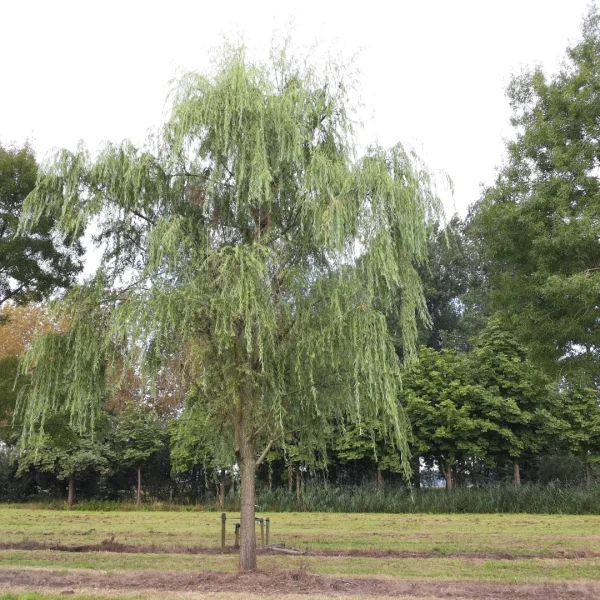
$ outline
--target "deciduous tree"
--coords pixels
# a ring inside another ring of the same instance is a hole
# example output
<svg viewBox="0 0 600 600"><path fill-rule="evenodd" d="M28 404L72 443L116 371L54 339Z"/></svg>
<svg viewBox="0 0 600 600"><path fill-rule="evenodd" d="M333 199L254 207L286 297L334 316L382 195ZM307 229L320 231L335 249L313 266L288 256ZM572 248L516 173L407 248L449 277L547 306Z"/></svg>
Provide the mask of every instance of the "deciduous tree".
<svg viewBox="0 0 600 600"><path fill-rule="evenodd" d="M403 389L400 397L412 425L413 436L412 445L414 454L425 458L428 463L436 462L446 481L446 489L451 490L453 486L453 465L459 460L474 455L486 458L488 446L488 432L494 425L484 416L478 415L475 407L487 393L485 389L474 382L467 358L458 352L449 350L436 351L423 347L419 350L419 360L417 364L407 369L403 382Z"/></svg>
<svg viewBox="0 0 600 600"><path fill-rule="evenodd" d="M487 456L497 459L508 458L513 462L513 481L520 484L520 457L537 454L549 446L552 440L558 440L567 425L562 419L559 400L548 377L528 359L526 350L517 340L507 325L501 319L493 317L475 341L475 347L469 356L474 381L486 389L486 394L479 396L480 401L474 405L474 414L493 423L487 434L488 447Z"/></svg>
<svg viewBox="0 0 600 600"><path fill-rule="evenodd" d="M0 307L9 300L16 304L41 300L57 289L65 288L72 284L76 275L80 269L79 257L82 250L78 243L72 244L68 247L64 245L64 237L59 236L53 227L55 219L47 214L26 232L22 231L17 236L17 229L24 201L35 185L38 168L32 149L27 145L20 147L4 147L0 144Z"/></svg>
<svg viewBox="0 0 600 600"><path fill-rule="evenodd" d="M142 485L142 469L149 459L161 449L165 443L164 436L164 431L156 415L145 407L138 405L132 405L118 417L114 438L119 461L126 466L133 466L137 472L137 485L136 504L141 507Z"/></svg>
<svg viewBox="0 0 600 600"><path fill-rule="evenodd" d="M22 439L16 450L15 455L18 464L17 477L34 467L40 470L55 473L59 480L66 480L68 487L67 499L69 508L73 506L76 480L78 476L85 472L107 473L110 469L111 460L114 456L111 447L105 442L108 426L108 419L104 417L95 432L94 436L80 434L69 425L68 418L63 414L53 414L48 418L44 432L37 434L36 438Z"/></svg>
<svg viewBox="0 0 600 600"><path fill-rule="evenodd" d="M597 388L591 387L584 377L581 381L565 380L562 385L559 396L562 402L563 411L561 415L568 425L563 432L563 437L567 449L583 460L585 467L586 484L589 488L591 481L591 464L600 462L600 402Z"/></svg>
<svg viewBox="0 0 600 600"><path fill-rule="evenodd" d="M170 120L143 149L128 142L107 145L94 161L83 147L76 152L62 151L46 166L26 204L22 226L34 226L49 215L56 217L59 229L74 238L95 218L105 250L101 266L93 281L73 291L61 306L72 312L71 327L61 341L50 335L36 341L23 367L35 367L29 395L24 403L25 433L38 429L44 414L58 404L85 428L103 400L107 370L124 356L156 378L163 364L185 349L185 371L190 390L187 396L207 415L206 435L227 440L240 468L242 492L240 569L255 570L255 471L276 441L293 431L298 436L322 431L333 414L352 422L375 417L382 423L382 435L394 437L405 461L407 436L397 409L399 366L383 313L374 306L386 306L399 289L402 296L401 326L408 356L416 344L416 314L426 319L426 309L416 266L427 257L426 221L438 206L426 171L400 145L388 150L373 145L359 158L354 149L345 70L334 65L319 71L291 58L288 51L274 51L268 63L251 62L240 48L226 48L209 75L190 74L181 80L175 92Z"/></svg>
<svg viewBox="0 0 600 600"><path fill-rule="evenodd" d="M472 226L484 243L492 263L494 297L497 307L514 317L513 326L533 352L534 356L549 367L563 372L572 369L598 374L600 339L598 291L600 287L600 183L597 172L600 165L600 16L594 6L584 21L581 41L568 49L565 63L556 75L548 76L539 68L528 70L513 79L508 89L516 136L508 145L508 163L500 170L496 183L485 192L475 212Z"/></svg>

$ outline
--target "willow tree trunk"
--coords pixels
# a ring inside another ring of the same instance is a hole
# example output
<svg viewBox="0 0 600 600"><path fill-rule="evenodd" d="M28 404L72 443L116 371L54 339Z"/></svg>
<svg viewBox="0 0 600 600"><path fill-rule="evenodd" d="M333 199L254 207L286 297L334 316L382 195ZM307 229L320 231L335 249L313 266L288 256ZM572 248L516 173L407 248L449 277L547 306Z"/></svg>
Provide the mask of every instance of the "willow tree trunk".
<svg viewBox="0 0 600 600"><path fill-rule="evenodd" d="M384 482L382 471L380 468L377 468L377 483L379 487L383 486Z"/></svg>
<svg viewBox="0 0 600 600"><path fill-rule="evenodd" d="M289 466L291 467L288 467L288 491L291 493L293 490L293 467Z"/></svg>
<svg viewBox="0 0 600 600"><path fill-rule="evenodd" d="M296 497L297 503L300 503L301 495L301 474L299 466L297 467L296 468Z"/></svg>
<svg viewBox="0 0 600 600"><path fill-rule="evenodd" d="M444 459L440 459L440 466L446 482L446 490L451 491L453 488L452 470L452 466L450 462Z"/></svg>
<svg viewBox="0 0 600 600"><path fill-rule="evenodd" d="M250 386L244 384L238 392L235 414L235 452L240 468L241 490L240 539L239 571L254 571L257 567L255 521L255 476L257 463L251 415L252 415L252 391Z"/></svg>
<svg viewBox="0 0 600 600"><path fill-rule="evenodd" d="M73 506L74 502L74 492L75 480L73 475L69 475L68 480L68 507L70 508Z"/></svg>
<svg viewBox="0 0 600 600"><path fill-rule="evenodd" d="M514 484L519 485L520 485L521 481L520 474L520 467L518 459L513 459L513 480Z"/></svg>
<svg viewBox="0 0 600 600"><path fill-rule="evenodd" d="M142 480L141 473L141 467L137 467L137 492L136 503L139 508L141 505L141 492L142 488L141 485Z"/></svg>
<svg viewBox="0 0 600 600"><path fill-rule="evenodd" d="M239 567L241 571L249 571L256 570L257 566L256 549L255 526L255 480L256 462L253 446L249 440L240 447L241 459L241 485L240 550Z"/></svg>

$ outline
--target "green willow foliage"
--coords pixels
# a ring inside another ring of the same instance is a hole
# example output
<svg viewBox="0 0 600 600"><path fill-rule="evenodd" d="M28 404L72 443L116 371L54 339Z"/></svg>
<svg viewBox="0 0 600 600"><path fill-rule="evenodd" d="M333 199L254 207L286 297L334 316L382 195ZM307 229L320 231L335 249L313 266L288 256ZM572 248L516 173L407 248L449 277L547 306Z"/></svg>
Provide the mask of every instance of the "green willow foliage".
<svg viewBox="0 0 600 600"><path fill-rule="evenodd" d="M204 417L203 435L218 442L228 439L236 451L242 438L257 452L291 431L316 451L323 423L330 418L377 421L406 457L406 422L398 407L399 368L383 312L401 295L400 322L408 354L415 349L416 318L428 319L416 266L426 260L428 220L438 211L438 201L425 168L399 145L387 151L374 145L360 159L355 154L346 80L334 65L321 72L290 59L286 52L274 52L269 64L248 61L242 48L226 48L210 75L191 74L183 78L175 91L170 119L143 149L129 143L108 144L94 161L82 146L74 154L63 149L44 168L26 204L21 226L24 230L51 213L61 230L75 238L94 222L105 254L96 277L69 293L56 307L71 319L67 333L36 339L22 366L33 378L21 405L27 436L42 425L49 411L67 411L80 428L88 427L124 363L155 379L176 363L191 405L201 404Z"/></svg>

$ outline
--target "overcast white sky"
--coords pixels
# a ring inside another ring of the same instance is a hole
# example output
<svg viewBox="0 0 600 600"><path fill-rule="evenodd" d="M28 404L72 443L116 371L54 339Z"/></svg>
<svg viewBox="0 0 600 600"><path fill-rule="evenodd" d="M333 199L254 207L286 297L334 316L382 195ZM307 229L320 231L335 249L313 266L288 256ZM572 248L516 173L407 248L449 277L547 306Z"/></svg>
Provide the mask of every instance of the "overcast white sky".
<svg viewBox="0 0 600 600"><path fill-rule="evenodd" d="M0 0L0 141L21 143L29 138L41 160L52 147L74 148L81 138L93 152L102 141L129 138L139 142L161 120L170 79L183 71L206 69L209 50L220 45L223 38L242 39L258 51L268 46L274 30L287 31L291 19L294 42L300 46L319 41L325 51L332 46L348 56L360 51L357 65L360 70L365 136L389 146L400 140L415 147L427 160L432 169L446 171L455 182L455 206L463 215L468 205L478 198L480 182L490 183L503 155L503 138L510 135L508 103L503 93L511 74L537 62L554 72L568 44L579 39L579 27L589 0L458 0L341 2L337 1L184 1Z"/></svg>

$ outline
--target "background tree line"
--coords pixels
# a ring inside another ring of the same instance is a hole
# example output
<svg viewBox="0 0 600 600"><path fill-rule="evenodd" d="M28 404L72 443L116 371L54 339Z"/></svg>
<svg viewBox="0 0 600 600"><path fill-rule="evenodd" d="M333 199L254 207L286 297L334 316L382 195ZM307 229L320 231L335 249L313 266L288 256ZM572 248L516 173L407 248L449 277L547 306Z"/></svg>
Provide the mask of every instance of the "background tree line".
<svg viewBox="0 0 600 600"><path fill-rule="evenodd" d="M414 260L431 322L423 316L416 331L418 361L402 364L402 384L396 402L401 417L411 424L408 442L413 457L412 485L443 477L446 487L510 481L592 483L600 459L600 405L599 402L600 190L600 19L592 7L582 26L582 40L569 49L559 73L548 77L539 68L515 76L506 92L513 111L514 139L508 143L508 160L465 218L427 219L425 231L428 261ZM6 501L61 493L67 489L70 501L76 496L115 499L135 496L140 503L145 489L148 498L194 502L214 497L222 500L238 481L238 461L206 404L206 391L190 376L190 355L205 356L208 351L201 331L195 340L163 347L155 340L150 343L149 360L157 360L153 378L124 360L109 372L94 364L103 380L103 411L95 415L94 433L86 433L64 411L43 412L44 432L32 431L26 442L15 410L20 389L28 384L28 373L18 369L18 361L36 333L45 333L60 362L63 340L78 316L51 317L39 302L49 295L71 287L80 268L79 224L56 229L56 218L42 210L31 229L17 231L25 197L34 189L38 167L29 147L0 149L0 410L2 420L2 476ZM264 486L288 489L299 496L303 487L319 483L407 482L401 447L387 436L389 425L375 411L362 420L334 410L317 430L294 430L266 446L256 479ZM162 218L161 210L150 203L129 221L107 222L99 237L109 241L107 259L116 276L140 266L139 246L153 238L144 223ZM293 207L281 206L281 213L234 215L224 187L211 211L211 226L227 221L217 235L253 239L278 220L282 236L295 226ZM409 335L406 290L391 301L375 286L372 301L386 318L387 328L401 364L409 357L416 337ZM130 148L108 155L92 176L101 177L104 168L160 170L149 156L128 155ZM185 187L189 204L174 206L180 223L197 218L207 190ZM87 293L70 297L73 304L89 302L105 282L97 280ZM283 279L272 278L275 296L283 303L272 314L284 315ZM171 248L154 248L162 260L183 267ZM286 193L297 183L282 172L277 184ZM291 290L306 275L299 266L287 283ZM332 152L327 160L339 160L328 139L314 152ZM130 202L129 180L113 192ZM392 163L398 156L373 155L368 160ZM253 417L257 431L263 418L261 407ZM185 244L201 231L184 231ZM289 260L300 247L284 248ZM148 186L134 191L142 196L153 191ZM255 326L277 329L271 320ZM411 304L412 316L419 311L418 301ZM315 360L314 348L302 360ZM288 332L268 333L278 340ZM341 278L334 285L354 286ZM320 290L330 300L331 288Z"/></svg>

